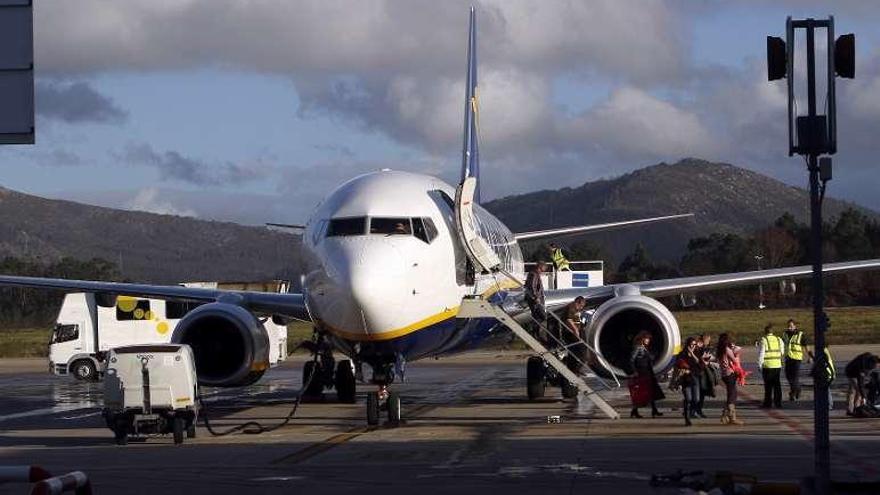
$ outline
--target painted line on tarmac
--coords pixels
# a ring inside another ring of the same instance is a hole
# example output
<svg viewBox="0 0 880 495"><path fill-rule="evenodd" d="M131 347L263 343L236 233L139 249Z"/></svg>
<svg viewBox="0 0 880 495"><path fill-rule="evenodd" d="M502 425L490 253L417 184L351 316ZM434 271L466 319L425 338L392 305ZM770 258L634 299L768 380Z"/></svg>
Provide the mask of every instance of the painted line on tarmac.
<svg viewBox="0 0 880 495"><path fill-rule="evenodd" d="M298 464L310 459L335 447L346 443L365 434L385 428L373 426L357 427L336 435L270 462L271 465L286 464ZM445 393L441 390L439 395L444 399L443 404L439 403L422 404L413 408L406 413L408 419L415 419L437 408L442 405L454 402L451 397L458 391L458 400L465 400L471 397L480 390L481 385L499 376L503 372L497 371L488 377L480 375L475 376L446 388ZM400 424L406 424L406 419L402 419Z"/></svg>
<svg viewBox="0 0 880 495"><path fill-rule="evenodd" d="M773 409L760 409L769 417L781 423L795 433L799 435L808 443L813 443L815 438L813 430L806 428L797 421L789 417L781 411ZM855 466L864 474L870 476L877 476L878 472L877 468L864 462L860 456L854 454L848 449L840 445L834 449L845 458L848 463ZM757 398L744 390L739 392L750 401L757 402Z"/></svg>
<svg viewBox="0 0 880 495"><path fill-rule="evenodd" d="M58 413L62 413L79 410L92 409L92 407L72 406L53 406L53 407L33 409L28 411L4 415L0 415L0 422L16 419L37 416L49 415Z"/></svg>

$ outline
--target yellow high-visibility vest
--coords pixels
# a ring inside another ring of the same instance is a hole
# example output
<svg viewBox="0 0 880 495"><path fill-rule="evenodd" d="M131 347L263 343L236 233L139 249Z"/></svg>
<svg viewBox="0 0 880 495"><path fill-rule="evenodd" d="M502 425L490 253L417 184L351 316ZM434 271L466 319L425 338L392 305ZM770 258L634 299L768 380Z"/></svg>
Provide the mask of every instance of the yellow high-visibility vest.
<svg viewBox="0 0 880 495"><path fill-rule="evenodd" d="M782 368L782 350L783 340L774 335L765 335L762 339L764 347L764 351L763 368L772 369Z"/></svg>
<svg viewBox="0 0 880 495"><path fill-rule="evenodd" d="M836 372L831 354L829 348L825 346L824 352L826 359L826 375L832 382L836 377Z"/></svg>
<svg viewBox="0 0 880 495"><path fill-rule="evenodd" d="M803 335L803 331L799 331L787 338L786 347L786 354L787 358L800 361L803 361L803 351L801 343Z"/></svg>
<svg viewBox="0 0 880 495"><path fill-rule="evenodd" d="M570 270L569 265L569 261L565 257L562 252L561 248L557 248L552 251L551 255L553 264L557 270Z"/></svg>

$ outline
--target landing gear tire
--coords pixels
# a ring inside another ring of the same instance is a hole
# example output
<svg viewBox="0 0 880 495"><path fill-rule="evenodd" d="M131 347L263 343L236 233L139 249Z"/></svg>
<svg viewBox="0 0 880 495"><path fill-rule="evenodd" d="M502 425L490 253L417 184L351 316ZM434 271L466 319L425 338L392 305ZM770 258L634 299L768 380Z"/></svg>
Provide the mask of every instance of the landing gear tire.
<svg viewBox="0 0 880 495"><path fill-rule="evenodd" d="M178 445L183 443L184 439L185 423L183 417L174 417L172 420L172 428L174 444Z"/></svg>
<svg viewBox="0 0 880 495"><path fill-rule="evenodd" d="M563 377L561 379L561 391L563 398L573 398L577 396L578 392L578 388L568 380Z"/></svg>
<svg viewBox="0 0 880 495"><path fill-rule="evenodd" d="M186 432L186 437L190 439L195 438L196 438L196 426L194 422L187 427Z"/></svg>
<svg viewBox="0 0 880 495"><path fill-rule="evenodd" d="M303 394L308 397L320 397L323 393L324 385L322 381L322 377L320 364L310 360L305 363L303 369L303 386L306 387Z"/></svg>
<svg viewBox="0 0 880 495"><path fill-rule="evenodd" d="M527 362L527 394L529 399L532 400L543 397L545 392L546 378L546 369L542 358L535 356L531 356Z"/></svg>
<svg viewBox="0 0 880 495"><path fill-rule="evenodd" d="M128 442L126 425L120 422L117 422L113 430L114 434L114 438L117 445L126 445Z"/></svg>
<svg viewBox="0 0 880 495"><path fill-rule="evenodd" d="M375 426L379 424L380 408L380 404L378 392L370 392L367 394L366 407L366 414L367 424L370 426Z"/></svg>
<svg viewBox="0 0 880 495"><path fill-rule="evenodd" d="M92 382L97 380L97 370L95 365L90 359L83 359L75 362L71 365L70 370L77 380L84 381L88 381Z"/></svg>
<svg viewBox="0 0 880 495"><path fill-rule="evenodd" d="M388 396L386 404L387 408L389 424L394 427L399 426L401 419L401 402L399 394L395 392L390 392Z"/></svg>
<svg viewBox="0 0 880 495"><path fill-rule="evenodd" d="M339 402L352 404L356 402L356 383L355 376L350 360L342 360L337 365L334 380L334 384Z"/></svg>

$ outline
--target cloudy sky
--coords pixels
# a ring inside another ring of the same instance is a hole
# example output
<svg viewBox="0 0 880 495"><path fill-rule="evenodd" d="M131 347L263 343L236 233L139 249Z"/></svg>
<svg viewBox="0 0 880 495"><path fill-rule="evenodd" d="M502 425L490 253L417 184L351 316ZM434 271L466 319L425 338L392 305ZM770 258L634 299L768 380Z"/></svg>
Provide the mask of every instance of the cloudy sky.
<svg viewBox="0 0 880 495"><path fill-rule="evenodd" d="M461 1L111 0L43 0L35 3L37 145L0 147L0 185L25 192L110 206L252 223L304 221L315 204L338 183L357 174L385 167L430 173L454 182L459 170L468 5ZM734 163L800 186L807 182L802 160L787 157L784 82L766 82L765 35L782 35L785 17L836 15L838 33L857 33L857 79L838 81L839 149L829 193L880 210L876 161L880 113L880 5L874 2L622 0L546 1L488 0L477 2L484 198L568 186L690 156Z"/></svg>

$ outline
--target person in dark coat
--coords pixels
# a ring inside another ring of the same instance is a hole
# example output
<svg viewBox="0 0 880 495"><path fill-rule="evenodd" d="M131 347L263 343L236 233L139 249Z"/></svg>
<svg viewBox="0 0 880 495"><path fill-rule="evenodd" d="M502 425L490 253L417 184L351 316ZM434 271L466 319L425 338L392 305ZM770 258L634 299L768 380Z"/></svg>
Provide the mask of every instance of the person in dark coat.
<svg viewBox="0 0 880 495"><path fill-rule="evenodd" d="M636 398L631 395L632 403L633 407L630 416L632 418L642 418L638 410L640 406L650 403L652 409L651 416L654 417L662 416L662 413L657 409L656 402L665 398L665 395L660 387L659 383L654 372L654 357L650 351L651 335L648 331L640 331L634 340L634 345L630 360L631 374L631 379L641 386L646 387L650 390L647 401L636 402Z"/></svg>
<svg viewBox="0 0 880 495"><path fill-rule="evenodd" d="M545 307L544 287L543 286L542 275L547 267L543 261L538 261L533 268L528 274L524 286L524 298L529 308L534 321L533 328L534 335L543 340L540 330L542 324L546 321L547 317Z"/></svg>
<svg viewBox="0 0 880 495"><path fill-rule="evenodd" d="M683 415L686 426L692 426L691 418L696 417L695 409L699 400L701 377L702 373L701 364L701 360L697 355L697 339L693 337L688 337L685 342L682 350L676 357L674 366L680 378L679 381L683 397Z"/></svg>
<svg viewBox="0 0 880 495"><path fill-rule="evenodd" d="M845 374L848 380L847 409L846 415L852 416L857 408L865 403L865 377L880 366L880 357L867 352L857 356L845 366Z"/></svg>

